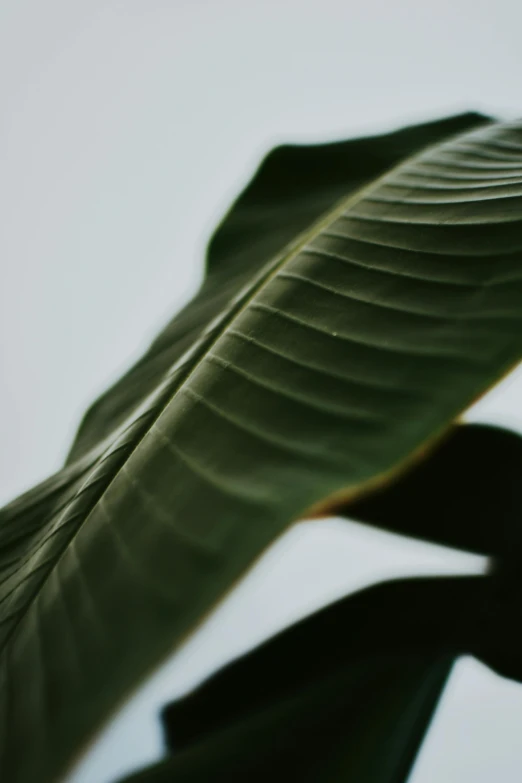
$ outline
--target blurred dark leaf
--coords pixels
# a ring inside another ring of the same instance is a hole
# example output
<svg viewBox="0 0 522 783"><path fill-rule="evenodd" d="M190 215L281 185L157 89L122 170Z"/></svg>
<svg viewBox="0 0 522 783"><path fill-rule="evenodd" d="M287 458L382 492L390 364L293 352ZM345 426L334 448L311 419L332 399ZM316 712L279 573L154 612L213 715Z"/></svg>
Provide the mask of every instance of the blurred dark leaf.
<svg viewBox="0 0 522 783"><path fill-rule="evenodd" d="M502 558L509 557L513 540L514 521L521 517L520 484L522 473L522 440L517 434L497 427L485 425L457 426L424 460L416 463L396 481L350 503L331 509L333 513L408 535L428 540L451 547Z"/></svg>
<svg viewBox="0 0 522 783"><path fill-rule="evenodd" d="M429 657L392 655L387 657L371 656L364 660L351 660L347 665L328 671L302 688L284 693L270 705L241 717L237 723L224 723L211 734L206 734L194 745L190 744L167 760L129 777L127 783L203 783L211 780L244 781L299 781L303 783L335 783L342 781L403 781L408 772L450 668L449 661Z"/></svg>
<svg viewBox="0 0 522 783"><path fill-rule="evenodd" d="M308 617L223 668L187 696L168 705L163 712L166 744L172 756L163 762L130 778L130 782L204 781L213 778L227 780L295 780L314 782L352 780L397 783L406 779L441 690L452 658L470 653L500 671L522 680L522 653L511 631L514 617L520 612L516 595L496 603L498 575L493 576L405 579L375 585L341 600ZM359 517L402 532L423 531L424 537L437 539L495 556L502 565L509 556L513 532L519 527L522 506L517 498L522 456L522 438L506 430L484 425L470 425L456 429L426 460L392 485L356 505ZM509 657L511 670L502 669Z"/></svg>

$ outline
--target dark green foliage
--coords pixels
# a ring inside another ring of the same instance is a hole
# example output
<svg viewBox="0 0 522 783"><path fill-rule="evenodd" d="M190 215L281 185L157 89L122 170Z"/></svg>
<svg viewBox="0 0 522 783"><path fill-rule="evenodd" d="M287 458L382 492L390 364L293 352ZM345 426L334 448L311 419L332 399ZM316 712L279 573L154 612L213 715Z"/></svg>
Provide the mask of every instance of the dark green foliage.
<svg viewBox="0 0 522 783"><path fill-rule="evenodd" d="M386 527L494 556L500 567L494 574L481 577L450 577L403 579L375 585L340 601L308 617L227 666L186 697L165 707L163 718L167 748L172 755L166 761L130 779L138 781L207 781L216 773L218 779L260 779L269 775L274 782L296 779L313 782L354 780L405 781L453 658L469 653L504 673L522 681L522 655L514 649L510 629L515 601L498 600L498 583L521 512L516 490L522 466L522 438L502 429L477 425L458 428L428 459L390 487L346 510L349 514Z"/></svg>
<svg viewBox="0 0 522 783"><path fill-rule="evenodd" d="M210 243L207 277L198 295L163 331L144 358L88 411L63 471L3 509L0 518L0 776L12 783L50 783L145 675L178 646L267 546L312 508L346 505L360 518L421 536L497 553L504 531L489 541L486 516L455 531L446 515L437 525L436 502L443 512L443 494L418 517L419 491L406 502L392 483L434 446L464 409L519 361L522 351L522 126L465 115L375 138L313 147L281 147L269 155ZM419 739L454 652L420 657L418 666L384 657L342 669L347 694L339 708L352 728L354 705L371 702L364 729L350 729L348 746L367 751L355 757L343 742L331 754L364 783L396 783L399 766L375 755L375 746L397 726L391 746L405 759ZM495 579L499 596L510 592L514 566L510 560ZM516 653L500 653L494 643L495 666L504 672L516 669ZM435 612L430 586L416 585L427 605L418 614ZM237 742L230 734L230 745L212 745L224 765ZM354 600L381 602L381 587ZM413 483L430 487L430 478L420 469ZM512 472L502 478L501 492L511 492ZM510 532L511 551L517 550L517 533ZM470 462L484 477L488 466ZM454 514L466 517L464 499ZM417 617L419 634L429 626ZM388 502L378 489L389 485ZM397 715L409 715L401 730ZM399 646L400 655L419 656ZM472 485L473 469L462 480ZM382 634L371 645L385 644Z"/></svg>

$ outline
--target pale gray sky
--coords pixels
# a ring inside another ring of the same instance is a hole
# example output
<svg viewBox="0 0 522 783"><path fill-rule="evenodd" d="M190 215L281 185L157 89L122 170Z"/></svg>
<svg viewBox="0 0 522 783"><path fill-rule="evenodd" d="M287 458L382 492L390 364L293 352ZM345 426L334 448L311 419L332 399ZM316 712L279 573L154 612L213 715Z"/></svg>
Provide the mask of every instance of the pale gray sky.
<svg viewBox="0 0 522 783"><path fill-rule="evenodd" d="M0 0L0 258L0 435L0 500L6 501L59 466L85 405L135 359L154 333L198 285L204 246L212 227L266 150L280 141L321 141L369 133L473 108L507 118L522 115L522 5L516 0L440 0L437 4L408 0L367 0L360 4L331 0L45 0ZM72 775L68 783L111 783L117 775L158 758L161 751L156 708L232 656L296 617L355 587L390 575L481 571L482 559L333 521L300 526L279 542L204 627L140 691ZM519 781L522 758L518 729L522 720L522 688L493 675L467 658L459 664L413 775L412 783L479 783ZM522 432L521 373L473 409L472 419L508 424Z"/></svg>

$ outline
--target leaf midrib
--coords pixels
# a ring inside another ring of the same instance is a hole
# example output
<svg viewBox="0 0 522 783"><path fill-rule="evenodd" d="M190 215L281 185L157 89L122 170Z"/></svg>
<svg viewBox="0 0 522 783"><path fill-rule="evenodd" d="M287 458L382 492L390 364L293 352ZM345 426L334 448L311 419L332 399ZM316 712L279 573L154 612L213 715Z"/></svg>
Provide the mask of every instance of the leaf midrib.
<svg viewBox="0 0 522 783"><path fill-rule="evenodd" d="M135 420L136 413L147 408L168 389L168 382L176 371L187 365L187 372L181 375L167 400L158 407L158 413L151 421L147 429L128 452L125 459L105 486L84 518L52 561L51 567L30 598L20 610L20 616L5 637L0 650L0 656L5 654L11 640L68 549L82 527L89 522L90 517L129 459L139 447L143 439L181 389L191 378L205 360L207 354L235 320L248 308L259 292L266 288L287 262L297 256L310 241L362 199L404 165L412 165L427 153L449 143L454 139L476 132L467 130L446 137L423 147L410 157L404 158L349 196L341 199L293 240L278 254L267 262L253 280L242 289L230 303L230 309L213 320L193 346L182 355L160 385L144 399L118 427L113 442L101 456L105 457L117 443L119 438ZM370 488L380 485L380 478L389 482L401 468L400 463L382 477L375 476L367 483ZM436 433L429 442L437 440L441 435ZM190 362L190 354L194 354L194 363ZM350 495L355 496L356 492L352 487ZM74 502L78 492L69 502ZM421 448L425 449L428 444L424 443Z"/></svg>

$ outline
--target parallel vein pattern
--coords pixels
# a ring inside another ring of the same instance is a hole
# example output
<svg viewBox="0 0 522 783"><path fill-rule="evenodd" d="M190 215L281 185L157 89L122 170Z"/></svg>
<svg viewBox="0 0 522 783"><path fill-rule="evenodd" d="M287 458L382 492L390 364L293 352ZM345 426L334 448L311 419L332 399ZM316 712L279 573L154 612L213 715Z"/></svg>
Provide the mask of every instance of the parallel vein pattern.
<svg viewBox="0 0 522 783"><path fill-rule="evenodd" d="M0 695L2 776L14 783L52 781L81 742L145 673L179 642L276 536L310 507L338 492L356 493L404 463L421 446L441 433L461 410L516 362L522 350L522 127L489 125L423 151L354 195L353 191L425 144L478 123L477 118L461 118L375 140L326 147L304 177L307 155L284 151L295 162L285 170L277 150L233 210L211 245L209 276L198 297L167 328L133 370L89 411L63 474L14 504L0 518L0 675L10 682ZM367 169L359 161L361 149L366 150Z"/></svg>

